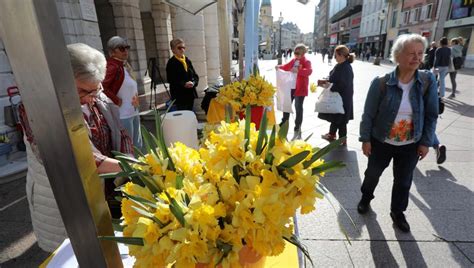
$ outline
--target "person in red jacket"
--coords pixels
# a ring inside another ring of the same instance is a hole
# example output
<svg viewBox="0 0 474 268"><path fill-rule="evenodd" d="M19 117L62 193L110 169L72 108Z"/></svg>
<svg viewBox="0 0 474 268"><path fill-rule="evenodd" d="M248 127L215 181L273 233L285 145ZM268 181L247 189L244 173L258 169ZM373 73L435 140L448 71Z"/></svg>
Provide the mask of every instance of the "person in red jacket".
<svg viewBox="0 0 474 268"><path fill-rule="evenodd" d="M104 93L119 107L120 120L133 142L133 145L140 149L142 148L142 140L140 128L139 105L137 85L131 66L127 61L130 48L127 42L127 40L119 36L114 36L108 40L107 46L109 54L109 57L107 61L107 69L105 78L102 84L104 89Z"/></svg>
<svg viewBox="0 0 474 268"><path fill-rule="evenodd" d="M305 54L307 51L307 47L303 44L298 44L294 50L294 57L291 61L286 64L282 65L278 65L275 67L286 71L290 71L296 74L296 84L294 89L291 89L291 95L292 103L295 99L295 106L296 114L294 132L294 136L292 140L301 139L301 126L303 119L303 106L304 98L308 95L308 91L309 77L312 72L311 62L305 58ZM289 113L284 112L283 115L282 121L280 125L289 120Z"/></svg>

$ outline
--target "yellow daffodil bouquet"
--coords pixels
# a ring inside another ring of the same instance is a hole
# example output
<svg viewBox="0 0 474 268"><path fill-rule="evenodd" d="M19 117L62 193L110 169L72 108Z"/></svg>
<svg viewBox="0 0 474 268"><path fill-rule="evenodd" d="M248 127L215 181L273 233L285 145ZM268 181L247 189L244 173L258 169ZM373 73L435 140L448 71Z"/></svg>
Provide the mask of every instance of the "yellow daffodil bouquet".
<svg viewBox="0 0 474 268"><path fill-rule="evenodd" d="M232 109L236 112L244 111L246 106L260 106L265 107L273 105L273 97L276 91L275 87L269 82L259 75L255 74L250 76L249 78L240 82L235 82L225 86L219 90L219 93L217 94L216 101L224 105L231 105Z"/></svg>
<svg viewBox="0 0 474 268"><path fill-rule="evenodd" d="M248 248L257 256L274 256L283 252L286 241L296 245L309 257L294 233L292 218L299 209L302 214L314 211L316 198L322 198L326 190L319 182L319 177L328 171L344 166L341 161L325 162L320 158L343 141L337 140L321 150L302 140L287 141L288 123L278 129L274 126L269 136L266 131L267 120L265 114L261 120L262 128L257 132L254 124L250 122L250 107L246 107L246 120L231 123L230 116L215 129L209 132L198 151L178 142L169 148L165 146L161 129L161 117L156 115L156 137L142 129L147 152L136 159L120 154L116 156L125 172L113 175L128 176L131 180L120 189L124 195L121 200L122 216L119 223L124 237L100 237L129 245L129 254L136 258L135 267L165 267L171 265L175 267L214 267L218 265L225 267L241 267L240 252Z"/></svg>

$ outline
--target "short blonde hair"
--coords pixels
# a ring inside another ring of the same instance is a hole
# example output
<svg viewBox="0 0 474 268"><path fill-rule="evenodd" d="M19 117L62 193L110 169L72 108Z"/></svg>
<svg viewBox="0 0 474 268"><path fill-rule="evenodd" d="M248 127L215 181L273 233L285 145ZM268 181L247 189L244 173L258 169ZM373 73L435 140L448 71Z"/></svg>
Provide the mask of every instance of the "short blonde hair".
<svg viewBox="0 0 474 268"><path fill-rule="evenodd" d="M390 60L396 64L399 63L397 59L400 54L405 48L407 44L415 42L423 45L423 51L425 51L427 46L427 42L425 38L422 36L418 34L403 34L398 37L395 42L391 50L391 56ZM424 54L422 60L423 61L424 59Z"/></svg>
<svg viewBox="0 0 474 268"><path fill-rule="evenodd" d="M179 44L183 44L184 42L184 40L180 38L176 38L170 41L170 48L172 49L176 48Z"/></svg>
<svg viewBox="0 0 474 268"><path fill-rule="evenodd" d="M306 53L308 49L307 49L306 45L305 45L301 43L299 44L297 44L294 49L295 54L298 50L298 54L300 51L303 55L304 54Z"/></svg>

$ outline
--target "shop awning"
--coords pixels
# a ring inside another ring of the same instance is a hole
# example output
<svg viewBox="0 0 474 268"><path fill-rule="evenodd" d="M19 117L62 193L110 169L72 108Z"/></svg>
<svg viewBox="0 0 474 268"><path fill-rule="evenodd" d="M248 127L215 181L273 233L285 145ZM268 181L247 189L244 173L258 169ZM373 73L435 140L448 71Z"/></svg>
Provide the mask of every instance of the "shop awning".
<svg viewBox="0 0 474 268"><path fill-rule="evenodd" d="M165 2L171 5L182 9L194 15L195 15L205 8L217 2L217 0L191 0L193 1L185 0L165 0Z"/></svg>

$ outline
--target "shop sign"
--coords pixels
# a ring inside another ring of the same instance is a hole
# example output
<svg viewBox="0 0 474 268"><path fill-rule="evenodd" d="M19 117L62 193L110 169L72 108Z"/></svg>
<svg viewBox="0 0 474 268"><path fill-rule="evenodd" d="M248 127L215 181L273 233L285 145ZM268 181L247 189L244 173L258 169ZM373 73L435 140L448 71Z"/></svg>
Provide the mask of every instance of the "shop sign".
<svg viewBox="0 0 474 268"><path fill-rule="evenodd" d="M421 34L423 37L430 37L431 36L431 32L429 31L422 31Z"/></svg>
<svg viewBox="0 0 474 268"><path fill-rule="evenodd" d="M340 20L339 23L339 28L342 29L346 30L349 29L350 25L349 22L350 24L350 18L345 18L347 19Z"/></svg>
<svg viewBox="0 0 474 268"><path fill-rule="evenodd" d="M351 22L351 26L352 28L360 26L361 20L361 16L359 15L355 16L357 17L352 18Z"/></svg>
<svg viewBox="0 0 474 268"><path fill-rule="evenodd" d="M336 45L338 40L338 34L336 33L332 34L330 36L330 45Z"/></svg>

